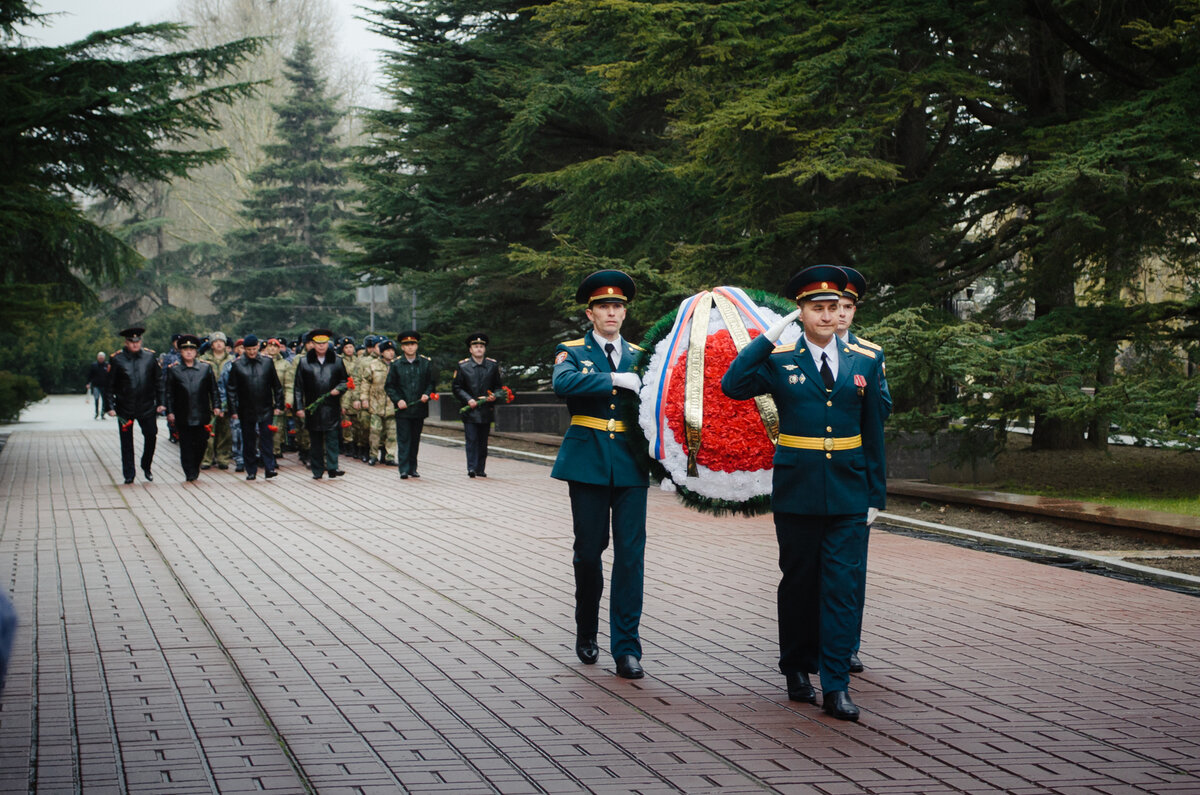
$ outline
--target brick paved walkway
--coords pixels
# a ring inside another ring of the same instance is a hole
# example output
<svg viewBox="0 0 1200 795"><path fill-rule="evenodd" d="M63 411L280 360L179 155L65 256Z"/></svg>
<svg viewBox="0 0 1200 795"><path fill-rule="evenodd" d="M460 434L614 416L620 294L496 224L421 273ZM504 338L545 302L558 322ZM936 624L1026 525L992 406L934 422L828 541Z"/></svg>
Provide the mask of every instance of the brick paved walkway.
<svg viewBox="0 0 1200 795"><path fill-rule="evenodd" d="M0 708L0 790L92 793L323 792L565 793L570 792L1005 793L1200 793L1200 602L1195 597L882 532L874 532L863 655L869 669L852 683L863 721L848 725L786 700L775 664L775 543L770 519L716 519L688 511L662 492L651 491L644 635L646 678L635 683L614 677L609 659L589 668L574 659L567 490L540 464L494 459L487 480L467 480L461 449L424 445L420 481L400 481L393 470L350 463L345 479L315 483L291 458L276 480L247 483L231 472L212 471L184 486L174 445L161 446L154 484L121 485L115 428L85 432L15 432L0 455L0 586L10 589L23 623Z"/></svg>

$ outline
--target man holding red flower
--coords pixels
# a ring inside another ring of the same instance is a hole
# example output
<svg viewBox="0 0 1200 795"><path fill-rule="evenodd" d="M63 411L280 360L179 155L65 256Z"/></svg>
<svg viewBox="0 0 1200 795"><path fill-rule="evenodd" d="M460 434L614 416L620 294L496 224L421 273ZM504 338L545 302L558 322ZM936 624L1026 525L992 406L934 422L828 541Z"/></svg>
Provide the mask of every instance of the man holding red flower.
<svg viewBox="0 0 1200 795"><path fill-rule="evenodd" d="M485 472L490 426L494 419L494 407L499 395L503 395L501 371L496 360L485 355L489 341L488 334L481 332L476 332L466 337L470 356L458 362L452 381L452 391L463 407L460 413L463 420L468 477L488 477Z"/></svg>
<svg viewBox="0 0 1200 795"><path fill-rule="evenodd" d="M309 460L314 479L321 479L326 472L331 479L345 474L338 466L339 438L342 431L342 410L340 397L350 386L350 377L344 363L330 348L331 331L327 329L315 329L308 334L313 346L298 364L293 389L293 401L297 418L304 421L310 439Z"/></svg>
<svg viewBox="0 0 1200 795"><path fill-rule="evenodd" d="M804 269L790 280L785 292L800 308L743 348L722 379L721 386L728 397L742 401L763 394L771 394L778 409L780 434L773 462L772 500L782 577L778 590L780 664L790 700L815 703L816 696L808 674L819 671L826 713L843 720L857 720L860 712L848 693L850 659L857 637L864 597L859 569L866 556L868 522L886 502L883 424L885 416L880 361L874 350L840 340L835 333L847 275L840 267L820 265ZM804 332L797 342L776 346L776 340L799 314Z"/></svg>
<svg viewBox="0 0 1200 795"><path fill-rule="evenodd" d="M197 480L212 431L211 421L214 413L218 418L224 413L220 410L216 377L210 364L196 360L200 341L195 335L185 334L178 341L180 360L170 365L166 374L165 398L168 421L174 424L179 436L179 449L181 465L188 483Z"/></svg>

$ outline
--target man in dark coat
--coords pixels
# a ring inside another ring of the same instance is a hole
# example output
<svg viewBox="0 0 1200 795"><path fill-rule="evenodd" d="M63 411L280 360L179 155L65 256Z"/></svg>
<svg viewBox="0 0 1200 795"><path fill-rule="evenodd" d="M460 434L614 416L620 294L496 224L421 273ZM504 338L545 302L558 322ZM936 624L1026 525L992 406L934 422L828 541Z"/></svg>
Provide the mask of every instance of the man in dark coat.
<svg viewBox="0 0 1200 795"><path fill-rule="evenodd" d="M309 435L309 459L314 479L321 479L326 472L331 479L345 474L338 467L339 439L341 432L342 413L341 396L348 388L350 378L344 362L330 349L331 330L315 329L308 335L314 347L300 360L296 371L293 392L293 401L297 418L304 421Z"/></svg>
<svg viewBox="0 0 1200 795"><path fill-rule="evenodd" d="M256 480L259 459L263 462L267 479L276 477L276 462L273 452L273 436L272 421L284 410L283 389L273 362L260 354L260 343L256 335L250 334L243 339L243 355L231 364L227 386L227 398L231 418L241 420L243 460L247 480Z"/></svg>
<svg viewBox="0 0 1200 795"><path fill-rule="evenodd" d="M402 353L390 366L385 385L385 391L396 412L397 462L401 479L420 477L417 468L418 451L424 422L429 412L428 404L435 389L435 380L431 362L428 357L418 354L419 333L411 329L398 335Z"/></svg>
<svg viewBox="0 0 1200 795"><path fill-rule="evenodd" d="M179 341L180 360L167 369L165 394L167 417L178 433L181 465L187 482L197 481L208 442L213 414L220 415L217 381L211 365L197 360L200 339L192 335L183 335Z"/></svg>
<svg viewBox="0 0 1200 795"><path fill-rule="evenodd" d="M98 420L106 416L110 408L107 396L109 377L109 366L106 353L101 351L97 353L97 359L89 367L87 375L87 383L85 388L92 393L94 401L94 419Z"/></svg>
<svg viewBox="0 0 1200 795"><path fill-rule="evenodd" d="M733 400L745 400L761 394L773 395L778 410L780 432L773 463L772 501L782 577L777 591L780 646L779 664L791 700L816 703L816 696L808 674L819 671L825 711L840 720L858 720L859 710L849 696L849 667L864 601L859 570L867 551L867 525L886 504L886 470L883 425L885 415L880 360L874 350L838 339L835 332L847 274L835 266L817 264L793 276L785 291L800 307L740 351L721 380L722 391ZM798 314L805 332L797 342L778 346L774 343Z"/></svg>
<svg viewBox="0 0 1200 795"><path fill-rule="evenodd" d="M496 394L502 387L501 371L496 360L485 356L489 341L488 334L477 332L467 336L469 356L458 363L452 382L452 390L464 409L461 413L464 430L468 477L487 477L485 470L487 456L490 427L494 419Z"/></svg>
<svg viewBox="0 0 1200 795"><path fill-rule="evenodd" d="M130 327L119 333L126 339L123 349L111 357L108 392L110 409L107 414L118 417L124 482L131 485L135 476L132 426L135 421L141 430L143 441L143 450L140 465L147 482L153 480L151 468L156 445L157 429L157 413L164 411L163 383L161 372L154 351L142 347L143 327Z"/></svg>
<svg viewBox="0 0 1200 795"><path fill-rule="evenodd" d="M629 442L624 417L636 404L641 382L632 365L639 348L620 336L627 305L637 292L632 278L619 270L602 270L588 276L577 289L576 300L587 307L586 314L593 328L582 338L558 344L551 383L555 394L566 399L571 419L551 473L553 478L568 481L574 532L573 560L576 588L576 653L583 664L595 664L599 654L597 639L599 609L604 587L602 555L612 537L613 551L610 605L610 649L619 677L634 679L644 677L639 630L643 599L648 473Z"/></svg>

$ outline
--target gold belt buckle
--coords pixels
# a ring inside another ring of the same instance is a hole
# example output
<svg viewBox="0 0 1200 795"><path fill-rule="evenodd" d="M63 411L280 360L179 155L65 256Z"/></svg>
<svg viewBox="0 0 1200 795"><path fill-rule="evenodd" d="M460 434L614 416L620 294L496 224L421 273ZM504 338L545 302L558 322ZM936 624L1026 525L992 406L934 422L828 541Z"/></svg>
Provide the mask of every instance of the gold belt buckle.
<svg viewBox="0 0 1200 795"><path fill-rule="evenodd" d="M834 439L830 438L825 438L823 442L824 449L827 451L831 451L834 450Z"/></svg>
<svg viewBox="0 0 1200 795"><path fill-rule="evenodd" d="M616 423L615 419L609 418L606 425L606 430L609 432L614 432L616 427Z"/></svg>

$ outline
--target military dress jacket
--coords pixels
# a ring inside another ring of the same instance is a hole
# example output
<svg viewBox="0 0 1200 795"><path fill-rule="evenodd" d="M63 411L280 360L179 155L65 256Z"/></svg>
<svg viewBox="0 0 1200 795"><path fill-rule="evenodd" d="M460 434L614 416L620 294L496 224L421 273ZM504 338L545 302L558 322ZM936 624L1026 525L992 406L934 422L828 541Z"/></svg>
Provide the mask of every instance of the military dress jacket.
<svg viewBox="0 0 1200 795"><path fill-rule="evenodd" d="M385 382L385 391L398 418L409 419L425 419L429 413L429 403L421 401L421 397L429 395L436 389L431 359L423 355L417 355L411 363L402 355L392 362ZM405 409L396 409L396 403L403 399L407 405Z"/></svg>
<svg viewBox="0 0 1200 795"><path fill-rule="evenodd" d="M884 508L886 503L886 467L884 445L884 404L881 391L882 377L879 359L871 349L838 340L838 371L833 391L827 391L804 337L792 344L774 347L768 337L758 336L738 354L721 380L722 391L732 399L745 400L761 394L772 394L778 410L781 439L774 456L772 494L773 511L809 515L864 515L869 507ZM785 443L784 434L791 438L793 446Z"/></svg>
<svg viewBox="0 0 1200 795"><path fill-rule="evenodd" d="M323 364L319 361L315 350L311 350L301 359L296 368L293 387L293 407L297 410L306 409L305 426L309 431L324 432L340 429L342 418L341 396L346 389L349 376L344 361L331 350L327 351ZM315 410L309 411L305 408L335 389L339 392L339 396L326 397Z"/></svg>
<svg viewBox="0 0 1200 795"><path fill-rule="evenodd" d="M869 349L875 353L879 363L881 380L881 392L884 403L884 420L892 413L893 404L886 376L886 361L884 352L882 347L870 341L858 337L851 331L847 330L847 338L850 343Z"/></svg>
<svg viewBox="0 0 1200 795"><path fill-rule="evenodd" d="M460 361L456 368L452 383L452 390L455 396L464 407L468 406L470 398L478 401L476 408L462 412L461 419L465 422L489 424L494 420L495 404L479 398L486 398L488 391L495 392L502 387L501 371L495 359L485 357L482 362L476 363L471 356Z"/></svg>
<svg viewBox="0 0 1200 795"><path fill-rule="evenodd" d="M169 367L166 374L165 405L168 414L174 414L176 425L191 426L198 426L207 424L211 421L213 408L219 407L217 381L212 366L205 362L196 361L190 368L180 360Z"/></svg>
<svg viewBox="0 0 1200 795"><path fill-rule="evenodd" d="M565 399L573 421L565 434L551 474L553 478L590 484L623 487L648 486L648 471L630 447L627 430L622 430L628 418L636 416L637 396L628 390L614 388L612 381L613 370L604 351L590 332L584 338L560 343L556 350L552 381L554 393ZM632 372L632 363L640 347L622 340L624 350L616 372Z"/></svg>
<svg viewBox="0 0 1200 795"><path fill-rule="evenodd" d="M159 406L165 405L161 371L153 350L143 349L135 354L124 348L110 356L110 377L108 388L109 405L118 417L126 419L153 416Z"/></svg>

